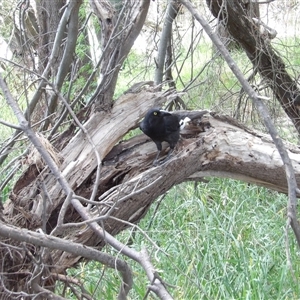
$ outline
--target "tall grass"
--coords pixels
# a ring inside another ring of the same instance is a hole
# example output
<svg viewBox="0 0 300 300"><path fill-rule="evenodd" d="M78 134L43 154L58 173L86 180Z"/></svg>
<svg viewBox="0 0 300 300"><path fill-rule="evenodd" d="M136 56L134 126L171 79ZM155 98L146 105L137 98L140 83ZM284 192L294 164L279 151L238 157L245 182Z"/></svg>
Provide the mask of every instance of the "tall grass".
<svg viewBox="0 0 300 300"><path fill-rule="evenodd" d="M283 299L300 298L300 290L297 284L293 282L286 260L284 235L286 196L261 188L230 180L213 179L206 183L200 183L195 191L193 184L183 184L171 190L167 198L162 202L159 210L153 218L151 227L148 233L168 254L158 253L152 257L157 257L157 265L166 281L175 286L173 293L175 299ZM299 269L297 265L297 249L293 244L290 249L296 271L299 276ZM141 226L145 228L152 218L153 210L149 215L149 220L143 220ZM137 240L140 245L142 240Z"/></svg>
<svg viewBox="0 0 300 300"><path fill-rule="evenodd" d="M206 183L200 183L196 186L190 183L182 184L171 189L163 200L153 205L147 215L139 225L162 250L158 251L138 230L134 235L131 231L124 231L117 237L126 243L130 238L133 248L147 247L157 271L169 286L168 288L175 299L300 299L300 288L291 273L286 255L285 230L287 196L263 188L232 180L215 178ZM77 272L86 284L86 288L91 292L95 291L95 299L115 299L118 290L119 279L116 271L108 270L95 263L80 266L71 272ZM143 299L147 291L148 282L143 270L137 265L130 261L133 266L134 278L134 287L130 294L130 299ZM300 276L299 253L292 234L289 237L290 244L289 249L296 279ZM160 209L155 209L158 204ZM103 273L103 278L98 275Z"/></svg>

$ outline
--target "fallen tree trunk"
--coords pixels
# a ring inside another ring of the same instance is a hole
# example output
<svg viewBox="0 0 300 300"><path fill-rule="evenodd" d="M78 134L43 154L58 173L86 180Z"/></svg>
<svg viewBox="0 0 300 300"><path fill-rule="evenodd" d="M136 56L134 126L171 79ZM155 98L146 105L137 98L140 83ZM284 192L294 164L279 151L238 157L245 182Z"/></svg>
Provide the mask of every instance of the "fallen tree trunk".
<svg viewBox="0 0 300 300"><path fill-rule="evenodd" d="M188 180L196 180L212 176L233 178L260 185L287 194L287 185L284 168L279 154L268 135L252 132L229 117L219 116L213 113L208 113L201 118L202 112L198 112L199 118L195 118L182 133L182 137L171 159L161 166L153 167L152 162L156 153L156 145L142 134L117 144L116 143L127 131L136 126L149 107L156 106L166 100L163 93L142 92L138 94L129 94L119 98L117 109L107 113L95 113L84 126L103 159L100 172L100 179L97 185L97 193L88 206L92 219L100 222L111 235L115 235L130 225L122 221L137 223L145 214L154 200L175 185ZM30 222L32 231L45 225L45 233L60 236L71 241L89 246L104 246L103 240L87 225L79 230L71 229L53 231L58 222L59 212L66 198L65 194L54 176L45 169L41 171L33 163L15 185L9 201L5 204L4 219L14 226L25 227ZM85 206L97 180L97 164L93 150L93 145L88 142L82 143L85 135L81 130L62 152L64 160L60 167L61 171L79 198ZM60 273L77 262L81 258L59 250L51 252L51 259L56 272ZM300 150L296 147L288 144L289 154L294 166L298 183L300 183ZM70 205L64 219L65 224L77 222L82 219ZM46 192L51 198L46 201L42 194L40 181L42 181ZM17 218L15 210L19 210ZM191 112L182 112L183 115Z"/></svg>

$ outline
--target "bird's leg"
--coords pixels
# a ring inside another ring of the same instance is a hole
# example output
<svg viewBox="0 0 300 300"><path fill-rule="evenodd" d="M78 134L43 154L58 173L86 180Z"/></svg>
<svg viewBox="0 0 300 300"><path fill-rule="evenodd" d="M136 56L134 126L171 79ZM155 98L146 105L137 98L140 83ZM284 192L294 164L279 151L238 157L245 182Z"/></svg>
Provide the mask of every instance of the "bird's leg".
<svg viewBox="0 0 300 300"><path fill-rule="evenodd" d="M162 150L162 145L160 141L154 140L153 140L155 143L157 147L157 154L154 161L153 160L153 165L156 166L159 164L158 159L160 154Z"/></svg>
<svg viewBox="0 0 300 300"><path fill-rule="evenodd" d="M162 151L158 150L157 154L154 161L153 160L153 165L156 166L158 165L158 158L160 154L160 152Z"/></svg>
<svg viewBox="0 0 300 300"><path fill-rule="evenodd" d="M174 148L171 148L168 153L166 158L164 159L159 163L160 165L164 163L168 160L170 159L172 152L173 154Z"/></svg>

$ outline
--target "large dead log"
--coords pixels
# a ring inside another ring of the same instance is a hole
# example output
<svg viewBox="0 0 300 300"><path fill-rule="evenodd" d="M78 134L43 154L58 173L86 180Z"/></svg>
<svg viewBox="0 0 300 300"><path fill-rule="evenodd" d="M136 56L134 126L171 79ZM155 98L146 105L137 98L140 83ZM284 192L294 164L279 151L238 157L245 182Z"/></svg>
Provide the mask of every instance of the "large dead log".
<svg viewBox="0 0 300 300"><path fill-rule="evenodd" d="M136 223L143 217L154 200L175 185L188 180L199 180L200 178L213 176L234 178L267 187L284 193L288 192L284 168L279 154L271 139L266 135L251 131L230 118L209 113L202 117L203 112L193 112L194 117L191 123L182 133L181 139L172 158L162 165L153 168L152 163L156 153L156 145L142 134L116 144L128 131L136 126L149 107L158 106L166 99L162 93L142 92L138 94L128 94L121 97L110 113L96 112L84 126L102 159L100 178L95 199L90 208L91 217L98 219L108 232L114 236L129 225L119 220ZM4 218L10 223L16 226L37 229L46 221L45 231L48 235L56 226L59 211L66 197L56 178L45 169L40 171L35 165L31 165L15 186L9 202L5 204ZM64 160L59 168L77 195L89 199L96 180L97 166L92 144L87 141L85 132L80 131L63 150L61 154ZM59 231L55 234L71 241L91 246L103 247L103 241L86 225L79 230L71 229ZM56 272L60 273L78 261L80 257L59 250L51 252L51 259ZM295 146L287 145L296 174L298 183L300 183L300 150ZM76 222L81 219L77 212L70 206L64 222ZM41 180L51 200L47 201L42 197ZM181 114L192 113L187 111Z"/></svg>

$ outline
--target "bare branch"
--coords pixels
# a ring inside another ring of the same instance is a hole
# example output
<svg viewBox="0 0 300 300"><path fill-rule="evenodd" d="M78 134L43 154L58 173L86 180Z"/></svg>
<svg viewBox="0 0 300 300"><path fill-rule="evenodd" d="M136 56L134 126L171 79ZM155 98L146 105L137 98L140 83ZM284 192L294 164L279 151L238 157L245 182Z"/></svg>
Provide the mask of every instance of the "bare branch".
<svg viewBox="0 0 300 300"><path fill-rule="evenodd" d="M132 285L132 276L131 271L128 265L124 261L107 254L94 249L77 243L73 243L69 240L67 240L52 236L31 231L25 229L21 229L1 222L0 235L4 237L11 238L15 240L53 249L57 249L93 260L98 261L110 267L111 268L115 268L121 273L123 281L126 286L125 291L128 293Z"/></svg>
<svg viewBox="0 0 300 300"><path fill-rule="evenodd" d="M189 1L180 0L182 4L186 6L187 8L204 29L218 49L232 71L240 82L243 88L252 100L265 124L277 148L285 167L286 177L288 184L288 192L289 200L287 209L289 210L287 214L291 219L291 226L293 229L299 248L300 246L300 226L297 219L297 184L294 169L286 149L271 119L268 111L265 105L260 99L258 95L244 77L242 73L230 55L230 54L219 38L213 31L209 25L201 16Z"/></svg>
<svg viewBox="0 0 300 300"><path fill-rule="evenodd" d="M0 124L2 124L8 127L10 127L17 130L21 130L22 129L18 126L5 121L0 119Z"/></svg>

